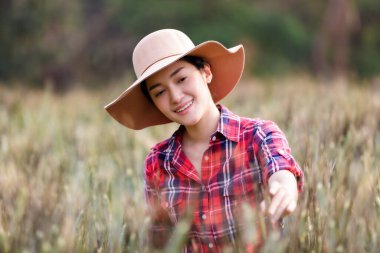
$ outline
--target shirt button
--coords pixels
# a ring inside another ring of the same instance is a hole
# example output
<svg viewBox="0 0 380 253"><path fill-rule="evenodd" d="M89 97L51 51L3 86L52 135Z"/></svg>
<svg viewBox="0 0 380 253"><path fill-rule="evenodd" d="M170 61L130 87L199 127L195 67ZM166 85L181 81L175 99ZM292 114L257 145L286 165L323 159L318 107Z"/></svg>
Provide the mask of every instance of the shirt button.
<svg viewBox="0 0 380 253"><path fill-rule="evenodd" d="M205 220L207 216L205 215L207 214L203 214L202 217L203 220Z"/></svg>
<svg viewBox="0 0 380 253"><path fill-rule="evenodd" d="M213 243L210 243L208 244L209 248L213 248Z"/></svg>
<svg viewBox="0 0 380 253"><path fill-rule="evenodd" d="M207 161L209 160L209 156L206 155L204 159Z"/></svg>
<svg viewBox="0 0 380 253"><path fill-rule="evenodd" d="M216 136L213 136L212 139L212 141L215 141L216 140Z"/></svg>
<svg viewBox="0 0 380 253"><path fill-rule="evenodd" d="M206 187L204 186L202 186L201 189L202 191L206 191Z"/></svg>
<svg viewBox="0 0 380 253"><path fill-rule="evenodd" d="M278 152L279 154L284 155L285 153L286 152L282 149L279 149Z"/></svg>

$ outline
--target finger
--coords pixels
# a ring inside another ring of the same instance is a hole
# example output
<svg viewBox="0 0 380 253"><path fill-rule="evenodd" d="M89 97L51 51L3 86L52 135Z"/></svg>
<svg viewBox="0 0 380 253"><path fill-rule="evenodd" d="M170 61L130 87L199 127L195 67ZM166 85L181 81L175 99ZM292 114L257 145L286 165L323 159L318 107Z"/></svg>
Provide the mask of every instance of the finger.
<svg viewBox="0 0 380 253"><path fill-rule="evenodd" d="M287 211L287 207L293 202L290 196L288 195L284 195L284 196L279 204L276 209L274 213L271 218L272 222L277 222L281 217L285 215Z"/></svg>
<svg viewBox="0 0 380 253"><path fill-rule="evenodd" d="M275 182L272 183L269 187L269 192L272 197L277 193L280 188L280 183L279 183L275 181Z"/></svg>
<svg viewBox="0 0 380 253"><path fill-rule="evenodd" d="M285 195L285 191L283 190L277 190L276 194L272 197L272 201L271 202L268 209L268 213L272 216L275 214L276 210L282 201Z"/></svg>
<svg viewBox="0 0 380 253"><path fill-rule="evenodd" d="M295 202L294 200L292 201L291 202L287 207L286 210L288 214L293 213L295 210L297 206L296 200Z"/></svg>
<svg viewBox="0 0 380 253"><path fill-rule="evenodd" d="M262 213L266 213L266 209L267 209L265 201L263 201L265 200L261 201L260 206L260 210Z"/></svg>

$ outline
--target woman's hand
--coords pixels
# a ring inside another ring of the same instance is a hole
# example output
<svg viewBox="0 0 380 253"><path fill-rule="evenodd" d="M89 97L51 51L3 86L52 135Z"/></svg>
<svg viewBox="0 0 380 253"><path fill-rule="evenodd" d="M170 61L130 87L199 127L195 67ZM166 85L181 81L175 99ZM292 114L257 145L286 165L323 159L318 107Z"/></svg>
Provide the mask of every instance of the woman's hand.
<svg viewBox="0 0 380 253"><path fill-rule="evenodd" d="M298 196L297 183L296 179L292 173L286 170L282 170L275 173L269 178L268 183L268 188L271 199L268 207L266 206L264 200L261 204L261 209L270 216L271 223L274 226L280 218L284 216L294 212L297 206Z"/></svg>

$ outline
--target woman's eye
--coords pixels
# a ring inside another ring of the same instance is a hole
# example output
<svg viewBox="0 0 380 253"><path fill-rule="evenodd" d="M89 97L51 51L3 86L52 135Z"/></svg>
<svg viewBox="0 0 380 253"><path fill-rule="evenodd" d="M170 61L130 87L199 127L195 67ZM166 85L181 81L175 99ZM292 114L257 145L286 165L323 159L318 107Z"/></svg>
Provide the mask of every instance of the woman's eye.
<svg viewBox="0 0 380 253"><path fill-rule="evenodd" d="M186 79L186 77L183 77L179 79L178 82L179 83L181 83L185 81Z"/></svg>
<svg viewBox="0 0 380 253"><path fill-rule="evenodd" d="M155 95L155 97L158 97L163 94L165 90L160 90L162 91L158 91Z"/></svg>

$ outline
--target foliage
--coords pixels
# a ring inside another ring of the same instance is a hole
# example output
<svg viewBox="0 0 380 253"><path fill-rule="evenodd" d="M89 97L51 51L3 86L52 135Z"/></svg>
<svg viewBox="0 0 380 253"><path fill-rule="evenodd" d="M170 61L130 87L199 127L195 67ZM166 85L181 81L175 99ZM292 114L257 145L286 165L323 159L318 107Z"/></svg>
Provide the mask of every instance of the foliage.
<svg viewBox="0 0 380 253"><path fill-rule="evenodd" d="M155 127L140 131L127 130L111 119L102 108L105 102L116 96L125 85L120 84L116 90L84 91L79 90L62 97L55 96L48 90L42 92L0 88L0 252L150 252L146 237L146 231L149 221L145 215L142 174L144 157L153 143L167 137L168 133L176 128L175 124ZM285 131L296 158L305 171L305 187L295 214L286 219L286 237L280 240L277 233L269 233L262 252L376 252L380 246L380 123L380 91L368 86L342 86L326 87L304 78L293 80L250 82L242 83L223 103L240 115L274 120ZM185 220L169 242L168 251L180 247L187 225ZM250 224L260 221L260 214L246 208L243 218ZM244 235L249 242L254 237L255 231L250 228Z"/></svg>
<svg viewBox="0 0 380 253"><path fill-rule="evenodd" d="M380 33L378 32L380 28L380 16L378 11L380 10L380 3L377 1L366 0L358 1L358 6L361 11L361 28L358 32L359 36L354 40L354 44L352 52L352 59L353 63L357 68L358 73L363 76L372 76L378 74L380 69L380 62L376 59L379 59L380 55Z"/></svg>
<svg viewBox="0 0 380 253"><path fill-rule="evenodd" d="M229 47L242 42L246 46L249 59L247 69L257 75L280 75L298 70L313 71L313 49L323 18L328 1L312 1L307 3L293 0L281 1L246 1L210 0L206 2L201 0L186 1L154 0L135 1L129 0L89 0L55 1L33 0L28 1L18 0L3 0L0 5L0 81L26 81L40 86L45 83L51 83L59 89L65 89L80 81L92 86L119 79L132 73L131 57L134 46L138 40L148 33L161 28L175 28L183 30L197 43L211 39L220 41ZM350 38L349 57L349 70L352 74L370 78L379 74L380 39L379 30L380 5L375 0L360 0L352 4L359 17L359 25Z"/></svg>

